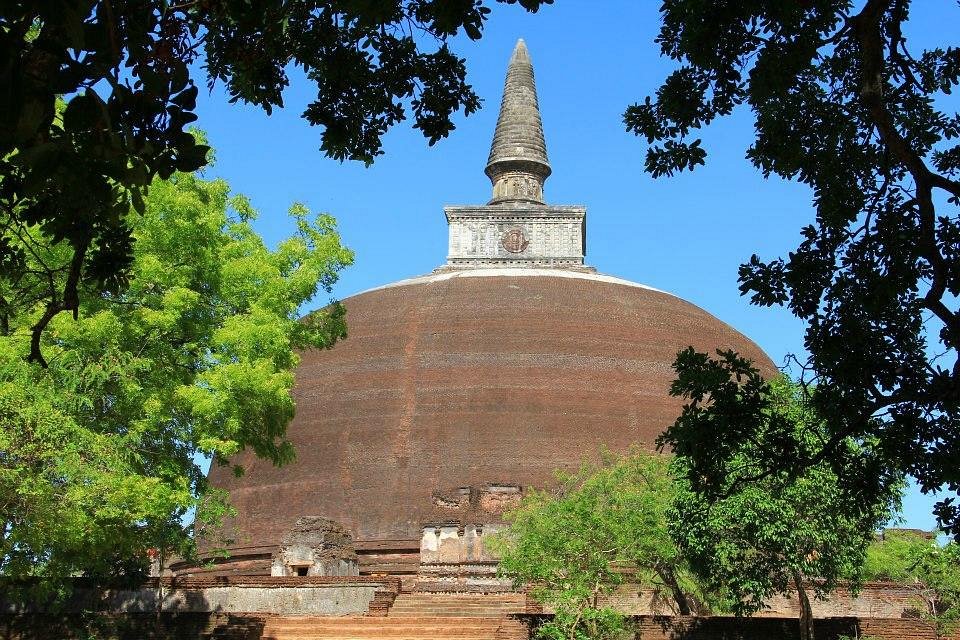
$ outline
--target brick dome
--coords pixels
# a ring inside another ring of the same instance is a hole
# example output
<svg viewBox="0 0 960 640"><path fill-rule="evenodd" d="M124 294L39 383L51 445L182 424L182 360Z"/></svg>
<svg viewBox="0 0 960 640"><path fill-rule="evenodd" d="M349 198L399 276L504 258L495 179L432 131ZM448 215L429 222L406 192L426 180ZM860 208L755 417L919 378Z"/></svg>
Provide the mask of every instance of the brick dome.
<svg viewBox="0 0 960 640"><path fill-rule="evenodd" d="M238 547L277 544L300 516L317 515L341 522L359 541L417 539L434 506L433 495L461 487L495 485L546 486L557 468L572 469L603 446L622 451L637 441L651 447L658 434L675 420L681 403L668 395L675 353L690 344L704 351L730 347L760 363L765 372L775 371L769 359L752 341L705 311L670 294L616 278L556 269L480 269L432 275L396 283L345 299L349 337L331 350L305 352L295 378L296 415L287 433L297 450L297 461L280 469L246 454L239 457L247 472L237 479L223 466L210 469L211 484L228 490L238 513L231 523Z"/></svg>

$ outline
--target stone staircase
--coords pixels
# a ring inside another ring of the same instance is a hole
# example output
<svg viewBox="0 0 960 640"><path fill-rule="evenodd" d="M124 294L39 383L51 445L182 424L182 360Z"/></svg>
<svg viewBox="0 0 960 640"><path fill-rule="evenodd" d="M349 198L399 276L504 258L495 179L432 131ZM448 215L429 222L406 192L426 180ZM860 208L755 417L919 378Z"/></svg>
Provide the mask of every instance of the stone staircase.
<svg viewBox="0 0 960 640"><path fill-rule="evenodd" d="M527 640L529 634L525 623L505 618L481 617L425 617L403 616L394 618L388 617L282 617L270 619L262 631L261 640L378 640L383 639L416 640Z"/></svg>
<svg viewBox="0 0 960 640"><path fill-rule="evenodd" d="M529 640L529 631L525 623L509 616L524 611L525 601L523 594L459 594L403 593L396 597L386 616L308 617L276 617L268 620L261 635L262 640Z"/></svg>
<svg viewBox="0 0 960 640"><path fill-rule="evenodd" d="M466 593L434 593L412 592L398 595L388 613L390 617L444 616L459 617L505 617L512 614L525 612L526 603L524 594L516 593L492 593L488 594Z"/></svg>

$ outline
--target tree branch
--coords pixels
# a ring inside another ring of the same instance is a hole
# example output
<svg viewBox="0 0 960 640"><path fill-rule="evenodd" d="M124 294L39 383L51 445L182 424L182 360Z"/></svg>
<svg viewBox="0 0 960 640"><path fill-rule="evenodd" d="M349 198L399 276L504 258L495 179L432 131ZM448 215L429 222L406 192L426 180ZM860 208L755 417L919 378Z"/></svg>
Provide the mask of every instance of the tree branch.
<svg viewBox="0 0 960 640"><path fill-rule="evenodd" d="M960 318L942 302L947 286L948 271L945 259L936 244L936 214L932 193L934 187L943 189L960 198L960 184L932 172L897 129L883 99L884 44L881 32L881 20L890 6L889 0L870 0L859 14L852 19L860 46L861 82L860 99L875 123L882 141L910 173L916 186L916 199L919 216L920 248L922 257L930 264L933 274L930 288L923 298L923 305L935 314L949 330L948 344L955 346L960 344Z"/></svg>
<svg viewBox="0 0 960 640"><path fill-rule="evenodd" d="M48 303L43 314L31 329L31 341L28 362L37 362L45 369L48 365L42 354L40 344L43 333L53 318L62 311L72 310L75 320L78 316L79 302L78 287L83 264L90 242L89 235L75 248L61 298L52 298Z"/></svg>

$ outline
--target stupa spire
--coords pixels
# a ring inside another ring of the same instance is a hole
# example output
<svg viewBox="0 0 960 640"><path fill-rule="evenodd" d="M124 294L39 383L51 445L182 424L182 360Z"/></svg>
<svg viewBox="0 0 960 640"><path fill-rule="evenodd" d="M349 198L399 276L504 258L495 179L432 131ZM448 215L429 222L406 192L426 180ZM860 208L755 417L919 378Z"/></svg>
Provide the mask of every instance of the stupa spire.
<svg viewBox="0 0 960 640"><path fill-rule="evenodd" d="M543 198L543 185L551 170L547 157L531 61L523 40L518 40L508 67L500 113L485 173L493 183L493 199L485 206L448 206L444 208L449 230L449 248L446 264L439 270L446 271L479 268L554 268L593 272L593 268L584 265L586 209L581 206L546 205Z"/></svg>
<svg viewBox="0 0 960 640"><path fill-rule="evenodd" d="M547 157L532 65L525 43L521 38L516 45L508 66L500 112L485 173L491 180L493 187L493 198L489 204L512 202L522 202L544 204L543 185L551 170Z"/></svg>

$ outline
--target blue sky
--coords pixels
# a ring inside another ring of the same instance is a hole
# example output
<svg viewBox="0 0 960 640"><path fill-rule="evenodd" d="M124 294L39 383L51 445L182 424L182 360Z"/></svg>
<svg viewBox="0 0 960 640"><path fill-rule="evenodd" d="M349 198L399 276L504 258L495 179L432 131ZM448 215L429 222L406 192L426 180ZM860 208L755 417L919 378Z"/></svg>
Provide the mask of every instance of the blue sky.
<svg viewBox="0 0 960 640"><path fill-rule="evenodd" d="M443 204L484 204L490 197L490 185L483 172L495 123L507 61L518 37L526 40L534 65L552 174L544 193L549 204L586 204L588 225L587 262L600 271L666 290L697 304L752 338L780 365L790 353L802 354L802 325L784 310L752 307L737 291L737 267L755 252L765 259L784 255L799 243L799 229L814 219L807 187L763 177L743 157L752 137L751 113L744 109L710 127L702 136L709 155L707 166L681 176L654 180L642 171L645 141L624 132L622 110L654 92L674 64L660 56L654 39L659 28L658 3L651 0L559 0L532 16L515 6L496 5L481 41L454 40L453 49L468 59L469 80L484 101L484 109L469 118L458 115L453 135L432 147L409 125L396 126L385 138L385 154L371 167L326 159L319 150L320 132L299 117L312 95L312 85L294 72L285 107L268 116L254 107L228 104L220 86L211 94L201 91L198 122L216 149L217 162L206 174L227 179L235 190L248 195L262 214L256 226L271 245L293 230L284 212L294 200L336 216L345 243L356 252L356 264L344 273L333 294L340 298L392 281L429 272L446 260L446 232ZM960 7L951 0L915 2L914 16L906 32L922 43L946 24L960 24ZM931 529L930 499L911 491L906 504L907 525Z"/></svg>

